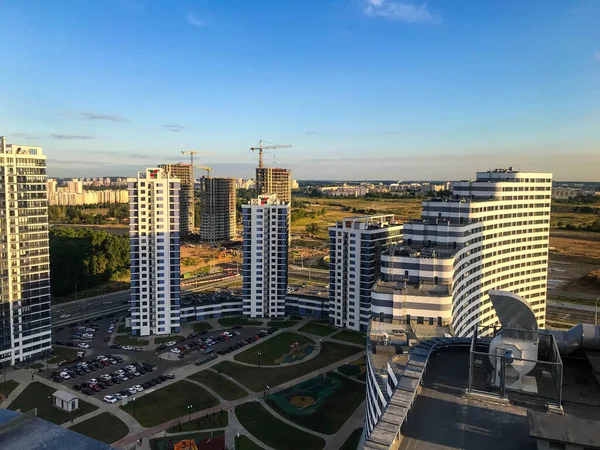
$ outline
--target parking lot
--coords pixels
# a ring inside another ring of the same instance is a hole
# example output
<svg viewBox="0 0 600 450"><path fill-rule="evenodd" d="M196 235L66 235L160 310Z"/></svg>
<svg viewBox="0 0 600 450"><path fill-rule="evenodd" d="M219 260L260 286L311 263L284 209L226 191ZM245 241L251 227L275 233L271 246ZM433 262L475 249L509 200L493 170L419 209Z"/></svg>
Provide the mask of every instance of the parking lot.
<svg viewBox="0 0 600 450"><path fill-rule="evenodd" d="M141 385L151 389L159 388L161 383L160 376L171 373L176 368L195 363L202 364L205 360L209 360L231 351L230 347L236 347L234 351L247 345L252 336L256 336L262 328L256 327L246 327L230 329L211 330L202 334L188 335L186 339L171 346L161 345L151 345L140 347L141 351L126 350L110 344L103 339L109 335L108 330L113 317L104 317L81 325L97 324L98 329L91 340L68 339L76 328L67 326L62 329L55 330L53 342L73 343L73 348L86 352L83 359L56 369L56 375L64 369L73 368L82 362L86 362L88 370L78 365L79 373L70 370L71 379L61 381L65 387L71 388L94 379L102 381L103 376L110 379L109 385L92 394L101 401L106 395L113 395L137 385ZM88 349L76 348L81 341L90 345ZM175 348L182 348L183 357L171 352ZM135 363L137 375L125 368ZM124 370L127 380L118 377L117 370ZM228 339L221 337L226 330L233 336ZM98 361L102 356L105 360L104 364ZM124 322L118 322L115 327L115 333L117 327ZM206 342L210 337L215 343ZM99 387L100 383L93 383ZM144 373L148 369L152 370Z"/></svg>

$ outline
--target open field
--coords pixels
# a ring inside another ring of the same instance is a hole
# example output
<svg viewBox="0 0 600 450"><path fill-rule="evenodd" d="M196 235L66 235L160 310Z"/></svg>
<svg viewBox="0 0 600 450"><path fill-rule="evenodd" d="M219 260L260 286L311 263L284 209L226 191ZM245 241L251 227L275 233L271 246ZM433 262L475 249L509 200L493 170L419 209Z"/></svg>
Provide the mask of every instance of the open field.
<svg viewBox="0 0 600 450"><path fill-rule="evenodd" d="M171 341L175 341L179 338L181 338L185 339L185 337L180 335L171 335L167 336L163 336L155 337L154 342L154 344L161 344L166 343Z"/></svg>
<svg viewBox="0 0 600 450"><path fill-rule="evenodd" d="M19 386L19 383L13 380L8 380L8 381L1 383L0 384L0 394L7 397L15 388Z"/></svg>
<svg viewBox="0 0 600 450"><path fill-rule="evenodd" d="M290 352L290 346L296 342L302 345L306 343L315 344L313 340L307 337L291 332L278 332L275 336L262 342L234 356L234 360L250 364L259 364L259 358L258 353L261 352L260 363L264 365L274 365L276 360L286 353Z"/></svg>
<svg viewBox="0 0 600 450"><path fill-rule="evenodd" d="M183 416L190 411L193 413L216 405L220 402L207 391L196 384L186 381L180 381L157 390L149 394L139 397L134 401L129 401L127 405L119 407L134 417L143 427L152 427L172 419ZM188 410L187 405L193 406Z"/></svg>
<svg viewBox="0 0 600 450"><path fill-rule="evenodd" d="M216 431L201 432L186 434L182 436L176 437L170 437L158 438L150 439L150 446L151 450L173 450L173 445L169 442L178 442L184 439L192 439L203 448L201 442L206 440L210 438L224 437L224 430L214 430Z"/></svg>
<svg viewBox="0 0 600 450"><path fill-rule="evenodd" d="M264 450L263 448L256 444L246 436L244 435L240 435L239 438L236 438L236 445L235 450ZM357 449L352 449L355 450Z"/></svg>
<svg viewBox="0 0 600 450"><path fill-rule="evenodd" d="M110 444L119 440L126 436L130 432L126 424L118 418L112 414L105 412L70 427L69 429L97 440L105 443Z"/></svg>
<svg viewBox="0 0 600 450"><path fill-rule="evenodd" d="M337 328L332 327L329 325L324 323L320 323L313 321L306 324L299 329L299 331L320 336L327 336L335 332Z"/></svg>
<svg viewBox="0 0 600 450"><path fill-rule="evenodd" d="M320 449L325 446L325 441L321 438L307 433L285 423L276 418L271 414L258 402L250 402L237 406L235 409L236 416L243 427L260 441L277 450L291 450Z"/></svg>
<svg viewBox="0 0 600 450"><path fill-rule="evenodd" d="M274 321L269 321L267 324L268 327L279 328L287 328L295 326L298 322L299 321L289 320L272 320Z"/></svg>
<svg viewBox="0 0 600 450"><path fill-rule="evenodd" d="M170 433L186 432L193 431L210 429L223 428L228 426L228 411L220 411L197 419L190 422L185 421L168 429L167 432Z"/></svg>
<svg viewBox="0 0 600 450"><path fill-rule="evenodd" d="M344 376L330 372L326 374L328 378L336 378L341 382L341 386L334 391L330 396L323 400L313 414L301 415L288 412L282 409L275 401L268 399L267 402L271 408L277 412L278 414L299 425L320 433L332 435L336 433L362 402L365 397L365 385L351 380L347 380ZM294 388L289 388L292 393Z"/></svg>
<svg viewBox="0 0 600 450"><path fill-rule="evenodd" d="M366 340L365 333L358 332L346 330L343 330L330 337L333 339L361 345L366 345Z"/></svg>
<svg viewBox="0 0 600 450"><path fill-rule="evenodd" d="M259 392L264 390L267 385L273 387L289 381L338 361L359 353L360 349L346 345L330 342L324 342L321 346L320 352L317 356L302 363L276 368L262 368L247 366L228 361L221 362L212 368L219 370L236 380L254 392Z"/></svg>
<svg viewBox="0 0 600 450"><path fill-rule="evenodd" d="M147 346L149 343L149 341L144 339L138 338L128 335L118 335L113 339L114 344L125 345L138 346L142 347L143 346Z"/></svg>
<svg viewBox="0 0 600 450"><path fill-rule="evenodd" d="M69 361L73 360L77 358L77 352L83 350L78 348L72 348L59 346L55 346L53 349L53 357L46 361L50 364L57 364L62 361L65 360Z"/></svg>
<svg viewBox="0 0 600 450"><path fill-rule="evenodd" d="M234 383L222 376L210 370L203 370L187 377L190 379L205 385L214 391L224 399L227 400L234 400L248 396L247 392Z"/></svg>
<svg viewBox="0 0 600 450"><path fill-rule="evenodd" d="M180 246L181 262L181 273L188 273L190 272L195 274L208 273L216 264L241 262L241 256L236 251L230 250L222 251L218 249L211 248L207 245L191 244L185 244Z"/></svg>
<svg viewBox="0 0 600 450"><path fill-rule="evenodd" d="M82 416L99 408L79 398L79 409L69 413L61 410L53 406L52 394L56 391L56 389L40 382L33 382L27 386L23 392L10 404L9 409L16 410L18 409L25 413L37 407L37 417L59 425L67 422L74 418Z"/></svg>
<svg viewBox="0 0 600 450"><path fill-rule="evenodd" d="M246 318L238 317L223 317L218 319L218 323L225 328L237 325L256 326L261 326L264 322L261 320L250 320Z"/></svg>
<svg viewBox="0 0 600 450"><path fill-rule="evenodd" d="M563 255L588 258L595 260L600 264L600 233L578 231L556 230L551 230L550 239L550 246L553 252Z"/></svg>
<svg viewBox="0 0 600 450"><path fill-rule="evenodd" d="M213 328L211 324L210 323L201 321L193 324L193 328L194 332L200 332L206 330L212 330Z"/></svg>

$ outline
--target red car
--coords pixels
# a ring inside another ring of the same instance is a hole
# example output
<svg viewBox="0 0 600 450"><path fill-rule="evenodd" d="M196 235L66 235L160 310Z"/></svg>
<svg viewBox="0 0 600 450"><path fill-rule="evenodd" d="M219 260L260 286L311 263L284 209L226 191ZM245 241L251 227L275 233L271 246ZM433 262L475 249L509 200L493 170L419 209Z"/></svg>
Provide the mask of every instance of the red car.
<svg viewBox="0 0 600 450"><path fill-rule="evenodd" d="M102 360L101 363L105 366L109 366L110 364L111 363L107 360Z"/></svg>
<svg viewBox="0 0 600 450"><path fill-rule="evenodd" d="M99 392L101 389L99 385L97 384L93 384L92 386L91 384L91 389L95 391L95 392Z"/></svg>

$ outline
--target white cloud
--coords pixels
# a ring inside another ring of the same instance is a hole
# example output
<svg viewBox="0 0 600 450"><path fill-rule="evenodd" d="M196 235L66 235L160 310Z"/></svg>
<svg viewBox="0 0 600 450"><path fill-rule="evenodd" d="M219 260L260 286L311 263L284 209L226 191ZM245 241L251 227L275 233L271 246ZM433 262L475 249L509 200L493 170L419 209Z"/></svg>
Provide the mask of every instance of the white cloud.
<svg viewBox="0 0 600 450"><path fill-rule="evenodd" d="M383 17L392 20L397 20L412 24L423 23L435 24L440 22L440 18L429 10L427 4L418 5L410 2L404 1L372 0L364 0L364 13L373 17Z"/></svg>
<svg viewBox="0 0 600 450"><path fill-rule="evenodd" d="M189 12L186 14L186 18L189 23L195 26L202 26L206 25L206 21L200 18L193 13Z"/></svg>
<svg viewBox="0 0 600 450"><path fill-rule="evenodd" d="M600 61L600 51L596 51L593 55L594 60L598 61L599 63Z"/></svg>

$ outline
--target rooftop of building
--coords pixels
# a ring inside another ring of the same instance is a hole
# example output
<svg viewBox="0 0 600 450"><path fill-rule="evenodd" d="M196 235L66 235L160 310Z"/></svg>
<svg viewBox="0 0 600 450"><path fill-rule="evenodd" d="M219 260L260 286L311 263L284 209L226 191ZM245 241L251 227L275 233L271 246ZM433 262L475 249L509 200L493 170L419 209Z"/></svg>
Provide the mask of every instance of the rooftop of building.
<svg viewBox="0 0 600 450"><path fill-rule="evenodd" d="M374 292L392 294L395 292L406 290L407 295L414 296L446 297L451 295L450 285L446 284L436 284L422 281L417 284L406 282L403 280L384 281L380 279L375 283L373 290Z"/></svg>
<svg viewBox="0 0 600 450"><path fill-rule="evenodd" d="M116 450L114 447L39 418L35 415L33 411L23 414L10 410L0 409L0 448L6 449L69 450Z"/></svg>
<svg viewBox="0 0 600 450"><path fill-rule="evenodd" d="M396 220L394 214L382 214L384 215L359 216L344 218L340 221L337 221L335 226L329 227L334 229L337 228L371 229L379 229L394 226L403 225Z"/></svg>
<svg viewBox="0 0 600 450"><path fill-rule="evenodd" d="M417 244L412 245L400 244L388 248L381 254L393 257L401 257L424 258L433 259L431 258L444 259L448 259L453 258L459 249L450 248L439 246L425 246Z"/></svg>

